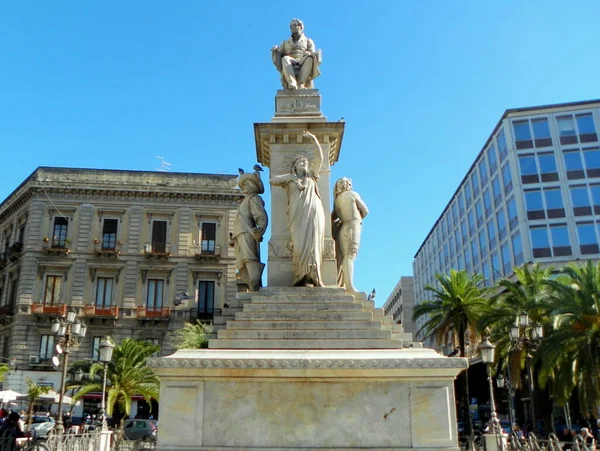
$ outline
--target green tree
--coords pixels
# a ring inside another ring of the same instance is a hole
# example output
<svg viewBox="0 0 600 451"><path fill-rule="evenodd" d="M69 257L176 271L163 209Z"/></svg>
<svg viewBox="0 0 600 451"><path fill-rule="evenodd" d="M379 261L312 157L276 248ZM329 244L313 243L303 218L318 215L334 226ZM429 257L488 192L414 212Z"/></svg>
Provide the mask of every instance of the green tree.
<svg viewBox="0 0 600 451"><path fill-rule="evenodd" d="M543 323L547 321L547 316L549 294L552 290L548 283L554 270L550 267L542 268L538 263L514 268L514 278L501 280L498 284L499 294L490 298L487 313L480 319L480 328L490 330L490 340L496 345L496 357L509 367L511 382L514 388L521 388L523 382L521 376L527 354L530 350L516 348L510 339L510 327L516 324L519 313L526 312L532 322Z"/></svg>
<svg viewBox="0 0 600 451"><path fill-rule="evenodd" d="M183 328L175 333L174 342L175 349L191 349L208 348L209 336L211 331L211 327L199 321L194 324L190 323L185 323Z"/></svg>
<svg viewBox="0 0 600 451"><path fill-rule="evenodd" d="M4 381L6 374L10 369L9 365L4 363L0 363L0 382Z"/></svg>
<svg viewBox="0 0 600 451"><path fill-rule="evenodd" d="M484 277L478 274L470 275L465 270L457 271L452 269L449 275L436 274L436 279L440 287L428 285L424 288L433 294L433 299L424 301L414 308L413 321L425 316L428 318L418 332L426 338L433 337L438 344L455 346L457 342L461 357L466 357L466 344L468 340L474 350L479 336L478 322L481 316L486 310L489 290L483 286Z"/></svg>
<svg viewBox="0 0 600 451"><path fill-rule="evenodd" d="M26 378L27 394L28 407L27 422L27 431L31 430L33 407L36 401L38 401L42 395L48 393L50 390L50 386L42 386L38 385L34 382L28 377Z"/></svg>
<svg viewBox="0 0 600 451"><path fill-rule="evenodd" d="M591 412L596 412L600 404L600 262L596 266L591 260L583 266L570 265L561 270L562 276L548 283L552 288L550 310L553 316L552 330L543 341L539 352L540 370L540 384L545 385L551 381L551 390L555 401L559 405L565 405L576 388L581 413L586 416Z"/></svg>
<svg viewBox="0 0 600 451"><path fill-rule="evenodd" d="M136 340L131 338L126 338L116 346L113 352L112 361L107 364L107 385L106 389L107 397L106 403L108 416L112 415L116 406L128 416L131 411L131 400L134 395L142 395L148 403L152 398L159 400L159 379L146 364L149 357L159 351L159 347L145 341ZM88 393L102 391L104 368L104 363L96 362L90 365L89 378L80 382L71 382L69 387L80 387L73 399L78 400Z"/></svg>

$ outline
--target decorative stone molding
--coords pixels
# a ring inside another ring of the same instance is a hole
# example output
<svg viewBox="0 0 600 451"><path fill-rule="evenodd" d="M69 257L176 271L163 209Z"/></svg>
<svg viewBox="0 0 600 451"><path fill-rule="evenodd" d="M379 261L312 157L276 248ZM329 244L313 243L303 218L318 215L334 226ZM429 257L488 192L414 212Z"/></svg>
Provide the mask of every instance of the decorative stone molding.
<svg viewBox="0 0 600 451"><path fill-rule="evenodd" d="M466 359L456 358L410 359L234 359L196 359L174 358L149 358L148 365L152 367L179 368L229 368L282 369L307 368L320 369L377 369L410 368L424 369L443 368L468 368L468 363Z"/></svg>

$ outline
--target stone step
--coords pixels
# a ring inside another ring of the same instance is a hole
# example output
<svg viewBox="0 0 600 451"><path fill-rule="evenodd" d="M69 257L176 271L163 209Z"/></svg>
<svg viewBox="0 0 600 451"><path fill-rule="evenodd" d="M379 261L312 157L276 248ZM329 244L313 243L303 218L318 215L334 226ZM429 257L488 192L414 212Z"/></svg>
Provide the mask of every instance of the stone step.
<svg viewBox="0 0 600 451"><path fill-rule="evenodd" d="M283 340L275 339L271 340L265 339L218 339L209 341L209 348L212 349L397 349L402 348L402 342L398 340L388 339L325 339L321 340L301 339L295 339Z"/></svg>
<svg viewBox="0 0 600 451"><path fill-rule="evenodd" d="M390 331L372 329L354 330L350 329L340 330L265 330L221 329L218 333L218 339L316 339L388 339L395 338Z"/></svg>
<svg viewBox="0 0 600 451"><path fill-rule="evenodd" d="M227 329L266 330L328 330L367 329L381 329L381 321L362 321L358 320L342 321L299 321L295 320L283 321L249 321L237 320L227 322Z"/></svg>
<svg viewBox="0 0 600 451"><path fill-rule="evenodd" d="M244 311L235 315L235 320L255 320L288 321L335 321L358 320L369 320L373 319L373 315L369 312L356 311L340 312L321 311L315 312L310 311L306 312L272 312L250 312Z"/></svg>
<svg viewBox="0 0 600 451"><path fill-rule="evenodd" d="M397 332L393 332L392 330L392 337L396 339L400 339L406 342L411 342L412 340L412 335L411 333Z"/></svg>
<svg viewBox="0 0 600 451"><path fill-rule="evenodd" d="M241 307L227 307L229 308L225 308L221 309L221 316L232 316L232 318L235 314L236 313L243 311L243 308Z"/></svg>
<svg viewBox="0 0 600 451"><path fill-rule="evenodd" d="M254 301L245 305L243 309L244 312L273 311L301 311L305 312L326 311L363 311L363 306L357 303L340 302L322 303L289 302L255 303Z"/></svg>
<svg viewBox="0 0 600 451"><path fill-rule="evenodd" d="M334 302L335 303L341 302L358 303L352 295L345 295L322 297L312 295L296 294L269 295L255 294L251 299L251 303L267 303L290 302L302 303L302 302L326 304Z"/></svg>
<svg viewBox="0 0 600 451"><path fill-rule="evenodd" d="M314 296L322 298L326 298L330 296L345 295L345 290L341 288L323 287L264 287L259 290L258 294L277 295L303 295Z"/></svg>

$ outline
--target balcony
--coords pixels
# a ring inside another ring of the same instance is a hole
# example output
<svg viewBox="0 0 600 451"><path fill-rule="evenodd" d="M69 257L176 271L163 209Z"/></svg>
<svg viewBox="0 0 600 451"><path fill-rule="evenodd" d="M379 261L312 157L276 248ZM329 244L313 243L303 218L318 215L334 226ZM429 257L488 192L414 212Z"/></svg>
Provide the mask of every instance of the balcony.
<svg viewBox="0 0 600 451"><path fill-rule="evenodd" d="M14 244L9 247L7 252L6 255L6 260L11 260L9 261L14 262L16 261L21 257L23 249L23 243L21 242L15 242Z"/></svg>
<svg viewBox="0 0 600 451"><path fill-rule="evenodd" d="M51 240L47 237L42 238L42 247L44 252L51 255L66 256L70 254L70 247L71 239L55 239Z"/></svg>
<svg viewBox="0 0 600 451"><path fill-rule="evenodd" d="M14 311L14 304L3 304L5 305L0 305L0 324L8 324L13 321Z"/></svg>
<svg viewBox="0 0 600 451"><path fill-rule="evenodd" d="M118 318L119 312L119 307L115 306L103 306L103 307L92 305L88 305L83 308L84 316L91 317Z"/></svg>
<svg viewBox="0 0 600 451"><path fill-rule="evenodd" d="M191 247L193 248L195 259L199 261L214 260L218 260L221 255L221 246L216 245L213 250L202 249L200 246Z"/></svg>
<svg viewBox="0 0 600 451"><path fill-rule="evenodd" d="M67 311L67 304L47 304L37 303L31 305L31 313L41 315L50 315L65 316Z"/></svg>
<svg viewBox="0 0 600 451"><path fill-rule="evenodd" d="M140 319L150 319L148 320L157 319L167 320L170 318L171 310L170 308L162 307L164 308L157 307L159 308L149 307L137 307L137 318Z"/></svg>
<svg viewBox="0 0 600 451"><path fill-rule="evenodd" d="M169 248L169 244L164 242L153 242L151 243L146 243L144 246L144 253L147 258L164 259L168 259L171 255Z"/></svg>
<svg viewBox="0 0 600 451"><path fill-rule="evenodd" d="M98 256L102 256L110 258L113 257L118 259L121 253L120 251L121 241L103 240L95 239L93 240L94 246L94 253Z"/></svg>

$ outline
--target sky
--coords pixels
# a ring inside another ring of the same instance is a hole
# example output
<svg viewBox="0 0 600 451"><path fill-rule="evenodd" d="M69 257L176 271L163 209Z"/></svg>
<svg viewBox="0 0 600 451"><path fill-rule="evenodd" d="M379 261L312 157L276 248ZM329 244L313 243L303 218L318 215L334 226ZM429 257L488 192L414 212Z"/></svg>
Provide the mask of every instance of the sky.
<svg viewBox="0 0 600 451"><path fill-rule="evenodd" d="M4 199L38 166L142 170L155 170L160 167L159 155L170 164L173 172L236 174L238 166L250 170L256 161L253 123L269 121L274 113L274 96L280 87L279 76L271 61L270 48L288 38L291 18L302 18L306 33L324 53L320 77L314 82L322 97L322 111L331 122L344 118L346 126L339 162L332 168L331 181L348 176L369 208L355 269L355 284L361 291L377 290L376 305L382 305L401 276L411 275L414 255L506 109L600 98L599 1L511 0L502 1L306 0L301 2L232 0L226 1L26 1L0 4L0 156L4 170L0 180L0 200Z"/></svg>

